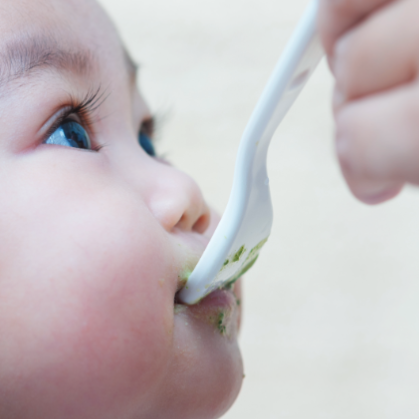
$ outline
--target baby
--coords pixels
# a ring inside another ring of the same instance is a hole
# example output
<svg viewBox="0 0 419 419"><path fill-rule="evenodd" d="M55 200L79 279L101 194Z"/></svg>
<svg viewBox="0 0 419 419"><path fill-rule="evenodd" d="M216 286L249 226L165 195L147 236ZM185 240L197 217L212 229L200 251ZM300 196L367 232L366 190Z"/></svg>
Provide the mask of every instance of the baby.
<svg viewBox="0 0 419 419"><path fill-rule="evenodd" d="M217 223L193 180L157 156L152 142L153 120L136 86L136 67L123 47L111 22L94 0L0 0L0 7L0 238L0 419L99 419L218 418L229 408L239 392L243 378L243 368L237 341L240 311L239 288L217 291L195 306L176 305L176 295L202 253Z"/></svg>
<svg viewBox="0 0 419 419"><path fill-rule="evenodd" d="M177 303L176 295L205 248L219 219L210 211L194 181L157 156L152 142L153 120L136 86L136 67L124 49L112 24L94 0L0 0L0 257L0 419L189 419L219 418L231 405L239 392L244 374L237 339L240 316L240 282L232 290L218 290L191 308ZM405 182L419 184L418 146L419 118L417 32L418 1L358 0L321 0L319 28L337 83L335 106L338 137L338 156L352 192L366 203L379 203L396 195Z"/></svg>

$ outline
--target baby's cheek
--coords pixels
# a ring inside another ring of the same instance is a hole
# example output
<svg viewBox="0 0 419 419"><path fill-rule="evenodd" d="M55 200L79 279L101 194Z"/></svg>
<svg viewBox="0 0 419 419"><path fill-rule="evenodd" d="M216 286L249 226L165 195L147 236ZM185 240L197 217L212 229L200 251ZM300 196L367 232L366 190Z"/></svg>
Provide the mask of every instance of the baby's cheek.
<svg viewBox="0 0 419 419"><path fill-rule="evenodd" d="M72 412L74 418L98 417L102 419L128 416L147 408L150 393L154 395L164 375L172 340L173 322L173 290L167 285L170 280L170 249L166 249L162 234L155 231L155 225L138 216L138 208L130 212L127 208L133 207L132 203L114 199L120 206L111 207L107 201L100 208L92 208L93 213L102 215L95 218L88 216L89 208L85 208L86 218L81 214L76 217L60 212L61 220L55 220L54 228L48 228L47 218L32 247L30 240L21 258L31 264L24 270L18 262L8 266L11 280L4 298L8 305L0 304L0 328L8 338L7 348L0 345L0 375L2 382L14 383L6 391L0 390L0 407L8 405L11 410L31 412L30 418L66 417L65 412ZM41 250L39 240L45 245Z"/></svg>
<svg viewBox="0 0 419 419"><path fill-rule="evenodd" d="M74 287L71 291L63 290L52 295L42 291L32 293L31 298L36 298L37 302L23 300L21 305L14 307L20 311L19 331L11 327L7 331L8 338L13 342L7 355L9 369L0 372L3 382L14 383L7 397L17 410L25 406L25 411L38 412L40 417L65 417L64 412L68 409L81 418L89 417L114 418L121 414L121 407L129 413L146 408L148 395L159 386L162 374L166 367L170 338L170 322L161 306L161 297L151 290L146 299L137 294L122 287L109 294L97 292L91 289ZM114 278L122 283L125 277ZM1 353L1 360L7 359ZM39 417L32 412L32 418Z"/></svg>
<svg viewBox="0 0 419 419"><path fill-rule="evenodd" d="M169 286L168 269L163 261L169 260L162 243L151 239L148 232L143 230L124 246L120 242L117 247L123 256L114 258L115 262L102 260L102 270L98 267L99 276L91 288L83 285L79 295L82 302L81 321L88 319L87 324L79 329L75 339L79 341L79 356L97 366L92 372L92 384L99 380L108 388L109 396L120 400L115 406L126 406L137 412L147 406L149 395L154 393L159 386L167 366L173 331L172 293ZM140 237L147 238L144 242Z"/></svg>

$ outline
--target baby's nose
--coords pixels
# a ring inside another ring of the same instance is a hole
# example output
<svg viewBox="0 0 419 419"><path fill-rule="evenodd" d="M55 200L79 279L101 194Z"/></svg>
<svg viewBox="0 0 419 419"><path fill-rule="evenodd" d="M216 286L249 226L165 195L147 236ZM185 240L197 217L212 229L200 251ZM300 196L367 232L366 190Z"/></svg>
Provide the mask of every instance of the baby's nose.
<svg viewBox="0 0 419 419"><path fill-rule="evenodd" d="M167 166L164 171L167 172L155 180L152 194L149 201L149 208L165 230L170 231L175 227L185 231L194 231L200 233L204 233L208 227L210 220L210 210L204 199L200 189L193 179L173 167Z"/></svg>

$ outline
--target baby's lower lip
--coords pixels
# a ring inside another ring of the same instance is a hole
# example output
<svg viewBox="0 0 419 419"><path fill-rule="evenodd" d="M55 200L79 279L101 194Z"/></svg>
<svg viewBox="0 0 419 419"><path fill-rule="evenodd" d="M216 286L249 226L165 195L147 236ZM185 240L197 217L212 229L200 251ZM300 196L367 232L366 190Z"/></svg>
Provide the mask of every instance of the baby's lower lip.
<svg viewBox="0 0 419 419"><path fill-rule="evenodd" d="M213 308L218 309L225 309L234 307L236 304L236 298L234 294L231 290L223 289L217 289L208 295L199 302L196 306L198 306L209 309Z"/></svg>
<svg viewBox="0 0 419 419"><path fill-rule="evenodd" d="M228 316L233 312L237 305L237 299L232 290L220 289L215 291L214 291L201 300L198 304L187 306L187 310L193 315L201 318L210 317L217 315L221 312L225 313Z"/></svg>
<svg viewBox="0 0 419 419"><path fill-rule="evenodd" d="M221 334L227 337L235 335L237 328L237 307L239 303L237 300L233 290L220 289L213 292L203 299L197 304L189 306L182 305L178 305L179 309L181 306L181 311L216 328Z"/></svg>

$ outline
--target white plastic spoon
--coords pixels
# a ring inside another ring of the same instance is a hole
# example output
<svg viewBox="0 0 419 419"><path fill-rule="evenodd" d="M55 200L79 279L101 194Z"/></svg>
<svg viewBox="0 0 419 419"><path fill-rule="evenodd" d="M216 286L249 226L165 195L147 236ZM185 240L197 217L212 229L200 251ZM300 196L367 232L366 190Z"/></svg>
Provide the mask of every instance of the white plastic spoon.
<svg viewBox="0 0 419 419"><path fill-rule="evenodd" d="M273 135L278 126L301 91L324 54L316 33L317 0L312 0L294 32L261 96L245 130L239 146L232 189L226 209L220 222L206 249L179 295L179 299L186 304L195 304L212 291L234 282L255 263L261 248L267 240L271 231L273 215L266 165L268 148Z"/></svg>

